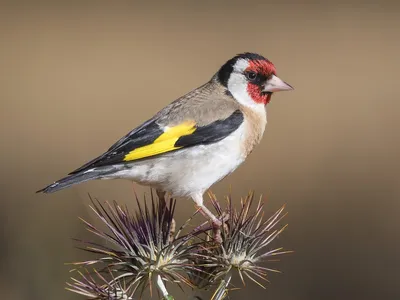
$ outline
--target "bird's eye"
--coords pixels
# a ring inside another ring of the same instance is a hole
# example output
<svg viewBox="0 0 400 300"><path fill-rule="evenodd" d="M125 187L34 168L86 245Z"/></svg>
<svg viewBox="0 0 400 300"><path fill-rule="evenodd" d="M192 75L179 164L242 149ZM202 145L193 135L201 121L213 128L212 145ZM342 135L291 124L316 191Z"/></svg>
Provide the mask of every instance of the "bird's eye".
<svg viewBox="0 0 400 300"><path fill-rule="evenodd" d="M247 76L248 80L253 81L257 78L257 74L254 72L250 72L252 71L246 73L246 78Z"/></svg>

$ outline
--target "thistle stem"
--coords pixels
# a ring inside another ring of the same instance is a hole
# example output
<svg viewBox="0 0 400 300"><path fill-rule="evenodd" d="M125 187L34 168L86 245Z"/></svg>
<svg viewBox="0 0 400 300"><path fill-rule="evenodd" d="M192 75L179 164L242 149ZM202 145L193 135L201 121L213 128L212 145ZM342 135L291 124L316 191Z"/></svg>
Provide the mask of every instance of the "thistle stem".
<svg viewBox="0 0 400 300"><path fill-rule="evenodd" d="M227 294L227 288L231 280L232 276L232 272L230 271L228 271L224 278L225 279L222 279L218 288L212 300L221 300L225 298Z"/></svg>
<svg viewBox="0 0 400 300"><path fill-rule="evenodd" d="M173 296L169 295L164 283L160 275L157 275L157 285L159 289L163 296L162 300L174 300Z"/></svg>

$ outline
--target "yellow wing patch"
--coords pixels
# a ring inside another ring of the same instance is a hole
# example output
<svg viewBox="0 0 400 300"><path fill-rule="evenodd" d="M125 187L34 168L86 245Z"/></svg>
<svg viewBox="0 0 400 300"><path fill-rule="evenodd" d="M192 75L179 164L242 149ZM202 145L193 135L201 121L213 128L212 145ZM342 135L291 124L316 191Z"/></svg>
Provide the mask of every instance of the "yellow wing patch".
<svg viewBox="0 0 400 300"><path fill-rule="evenodd" d="M136 148L124 156L124 161L130 161L148 157L167 152L181 148L182 147L176 147L174 146L176 142L180 137L191 134L196 130L195 123L194 121L188 121L175 126L167 128L164 133L159 136L153 143L142 147Z"/></svg>

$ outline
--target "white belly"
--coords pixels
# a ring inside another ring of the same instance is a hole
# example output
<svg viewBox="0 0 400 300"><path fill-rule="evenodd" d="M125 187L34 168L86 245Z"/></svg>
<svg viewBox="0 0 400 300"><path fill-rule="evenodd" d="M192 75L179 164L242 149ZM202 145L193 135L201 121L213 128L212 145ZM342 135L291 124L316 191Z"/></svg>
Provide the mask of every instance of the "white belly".
<svg viewBox="0 0 400 300"><path fill-rule="evenodd" d="M166 154L155 158L132 163L130 167L120 171L110 178L121 178L130 179L139 183L152 186L169 192L175 197L189 196L195 193L203 193L212 185L233 171L243 162L246 157L243 151L244 127L243 123L234 133L222 140L214 144L197 146Z"/></svg>

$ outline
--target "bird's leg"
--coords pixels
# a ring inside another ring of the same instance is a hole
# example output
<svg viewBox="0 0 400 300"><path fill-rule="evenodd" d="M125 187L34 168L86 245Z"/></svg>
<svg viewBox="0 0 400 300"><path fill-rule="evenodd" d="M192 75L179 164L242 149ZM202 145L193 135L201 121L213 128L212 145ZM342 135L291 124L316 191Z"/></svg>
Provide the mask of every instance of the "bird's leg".
<svg viewBox="0 0 400 300"><path fill-rule="evenodd" d="M212 229L214 240L218 243L222 243L223 241L221 233L221 229L223 224L224 224L223 230L227 230L227 224L225 223L229 218L229 214L222 214L222 221L216 217L213 213L204 206L203 201L203 195L199 193L192 195L192 198L196 204L199 210L205 217L210 219L212 222L213 229Z"/></svg>
<svg viewBox="0 0 400 300"><path fill-rule="evenodd" d="M166 193L165 191L158 189L156 189L157 197L159 198L160 204L161 206L165 207L166 205L166 198L165 200Z"/></svg>
<svg viewBox="0 0 400 300"><path fill-rule="evenodd" d="M159 199L159 203L161 210L161 211L166 210L169 214L170 212L167 206L166 199L166 194L168 194L164 191L159 189L156 189L157 196ZM175 231L176 225L175 220L172 218L170 227L169 232L169 239L171 242L174 238Z"/></svg>
<svg viewBox="0 0 400 300"><path fill-rule="evenodd" d="M213 226L219 228L222 224L222 223L208 208L204 206L203 202L203 198L202 194L198 193L193 195L192 194L192 198L196 204L203 216L208 217L212 222Z"/></svg>

